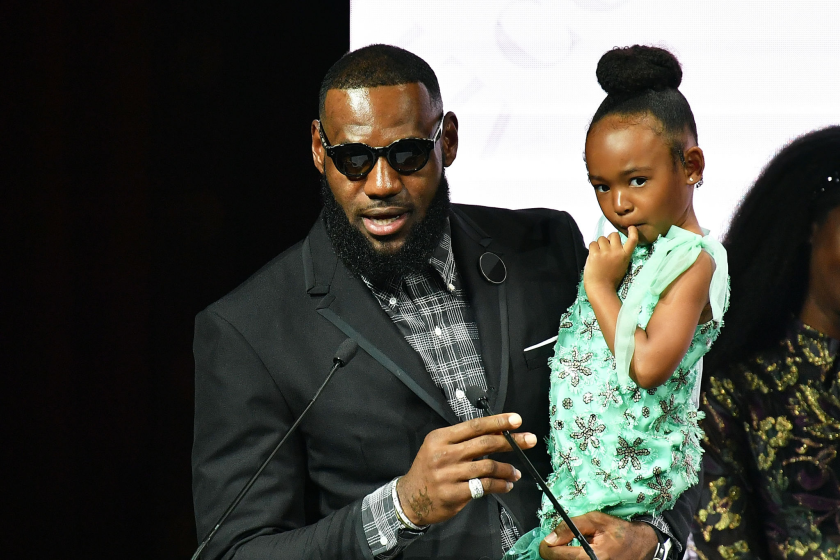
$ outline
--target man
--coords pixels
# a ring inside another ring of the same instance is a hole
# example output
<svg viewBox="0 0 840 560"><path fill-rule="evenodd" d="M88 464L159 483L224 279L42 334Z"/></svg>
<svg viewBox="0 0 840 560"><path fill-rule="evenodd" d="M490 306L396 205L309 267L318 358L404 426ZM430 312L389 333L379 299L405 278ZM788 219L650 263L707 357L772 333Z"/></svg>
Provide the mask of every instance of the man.
<svg viewBox="0 0 840 560"><path fill-rule="evenodd" d="M205 551L203 558L377 558L499 558L521 533L535 527L540 494L532 480L522 480L500 431L526 429L515 437L545 476L551 469L542 445L548 430L548 359L561 312L572 302L586 255L578 228L567 214L548 210L516 211L450 204L444 169L456 159L459 125L454 113L444 112L436 76L424 61L402 49L377 44L345 55L326 75L320 94L320 119L312 122L312 154L322 178L324 212L304 241L285 252L233 292L198 315L196 325L196 407L194 461L194 495L199 536L203 538L278 439L298 417L325 377L336 349L347 336L360 343L359 355L340 372ZM600 558L648 558L669 534L684 542L697 492L689 492L665 518L630 523L596 512L577 519ZM563 527L553 545L542 543L544 558L582 557L580 548L560 546L572 537ZM486 417L465 398L470 385L487 391L492 409L504 413Z"/></svg>

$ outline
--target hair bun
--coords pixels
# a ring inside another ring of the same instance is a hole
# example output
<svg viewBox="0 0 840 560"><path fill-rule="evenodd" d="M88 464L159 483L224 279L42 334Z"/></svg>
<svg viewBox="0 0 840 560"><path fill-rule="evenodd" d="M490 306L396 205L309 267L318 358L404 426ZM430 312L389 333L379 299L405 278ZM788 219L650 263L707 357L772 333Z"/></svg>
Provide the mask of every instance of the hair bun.
<svg viewBox="0 0 840 560"><path fill-rule="evenodd" d="M651 90L659 91L670 88L675 90L681 84L682 70L679 62L673 54L664 49L650 46L635 45L629 47L615 48L605 53L598 62L596 73L597 81L608 95L616 94L620 95L631 94Z"/></svg>

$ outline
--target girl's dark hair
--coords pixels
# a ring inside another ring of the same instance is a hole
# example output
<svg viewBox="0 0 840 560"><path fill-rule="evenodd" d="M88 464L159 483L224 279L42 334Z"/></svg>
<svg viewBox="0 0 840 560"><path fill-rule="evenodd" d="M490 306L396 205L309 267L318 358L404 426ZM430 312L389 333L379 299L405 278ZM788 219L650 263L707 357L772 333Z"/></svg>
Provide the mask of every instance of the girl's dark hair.
<svg viewBox="0 0 840 560"><path fill-rule="evenodd" d="M615 114L627 116L649 114L655 117L662 125L662 132L671 146L675 160L683 161L684 136L687 129L697 141L697 130L693 114L687 101L678 88L682 79L682 69L677 59L669 51L656 47L636 45L628 47L615 48L605 53L598 62L596 76L600 85L608 94L595 113L589 126L589 130L604 117Z"/></svg>
<svg viewBox="0 0 840 560"><path fill-rule="evenodd" d="M772 347L784 338L791 318L801 313L807 288L810 260L810 240L814 226L822 223L829 212L840 204L840 127L834 126L806 134L783 148L768 164L740 204L722 243L727 250L731 285L730 308L724 318L726 326L705 360L710 372L739 363L756 352Z"/></svg>

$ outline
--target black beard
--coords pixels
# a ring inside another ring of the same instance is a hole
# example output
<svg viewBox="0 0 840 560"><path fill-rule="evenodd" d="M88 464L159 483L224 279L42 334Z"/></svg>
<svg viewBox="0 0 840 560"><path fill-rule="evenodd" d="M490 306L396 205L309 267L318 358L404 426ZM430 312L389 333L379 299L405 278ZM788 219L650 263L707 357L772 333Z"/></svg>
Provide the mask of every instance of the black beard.
<svg viewBox="0 0 840 560"><path fill-rule="evenodd" d="M431 201L424 218L411 229L401 247L393 253L378 251L359 229L350 223L345 212L334 197L325 175L321 175L321 193L324 205L322 217L334 250L345 265L355 276L363 276L373 283L381 285L393 278L407 273L424 271L428 266L429 260L433 252L438 245L444 233L450 208L449 187L445 176L442 172L436 193Z"/></svg>

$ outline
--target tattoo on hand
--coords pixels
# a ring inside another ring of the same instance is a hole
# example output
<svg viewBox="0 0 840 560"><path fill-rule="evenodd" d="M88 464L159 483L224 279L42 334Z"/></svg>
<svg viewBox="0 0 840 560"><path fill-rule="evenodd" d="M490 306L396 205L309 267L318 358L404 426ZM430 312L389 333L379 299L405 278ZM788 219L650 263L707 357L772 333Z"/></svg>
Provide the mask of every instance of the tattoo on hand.
<svg viewBox="0 0 840 560"><path fill-rule="evenodd" d="M616 528L614 534L617 540L623 540L625 535L625 528L626 528L624 524L619 524Z"/></svg>
<svg viewBox="0 0 840 560"><path fill-rule="evenodd" d="M418 520L421 525L423 520L431 511L433 507L432 501L429 497L427 488L425 485L424 488L409 498L409 504Z"/></svg>

